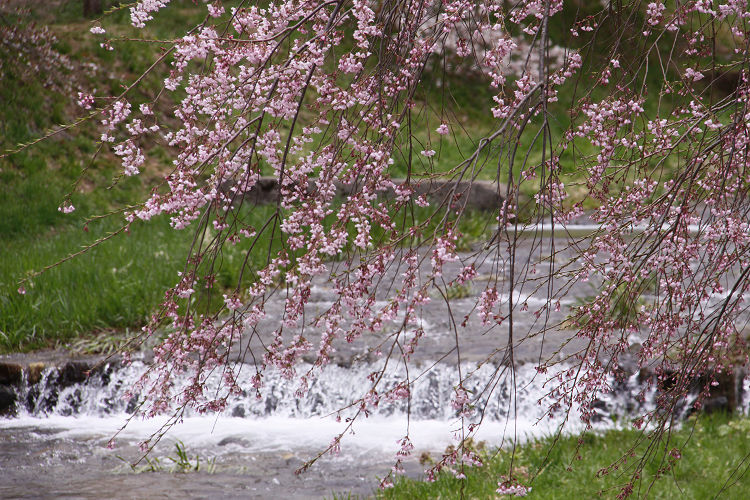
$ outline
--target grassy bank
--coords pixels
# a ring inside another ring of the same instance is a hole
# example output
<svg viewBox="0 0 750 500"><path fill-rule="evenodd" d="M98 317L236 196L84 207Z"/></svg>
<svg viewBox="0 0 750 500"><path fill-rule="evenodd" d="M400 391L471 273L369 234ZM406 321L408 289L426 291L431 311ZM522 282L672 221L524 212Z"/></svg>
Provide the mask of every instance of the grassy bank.
<svg viewBox="0 0 750 500"><path fill-rule="evenodd" d="M117 215L103 221L86 224L87 218L146 199L151 184L170 170L172 152L160 144L148 145L148 160L140 177L122 178L120 163L109 148L100 146L97 120L86 121L0 160L0 352L60 346L77 337L96 339L142 326L186 262L185 256L193 231L176 232L170 229L166 217L133 227L129 234L120 234L95 249L50 270L25 285L26 295L17 294L19 280L56 262L122 227L124 220ZM87 114L75 104L76 91L92 92L99 96L114 95L122 91L121 85L137 78L159 53L160 48L149 43L113 42L117 50L109 51L99 46L100 39L89 32L91 21L82 16L80 3L54 1L43 5L33 3L1 6L0 27L9 44L0 44L0 153L5 153L40 138L64 124L70 124ZM189 2L179 2L145 36L167 38L202 18L202 9ZM113 35L128 38L139 33L130 26L127 8L107 16L107 26ZM129 95L137 105L160 88L160 78L148 78ZM229 250L220 284L237 276L231 257L242 249ZM77 210L66 215L58 210L67 197ZM25 49L17 53L13 48L15 44Z"/></svg>
<svg viewBox="0 0 750 500"><path fill-rule="evenodd" d="M115 239L46 272L25 285L26 295L16 294L16 280L30 270L39 270L80 249L83 245L118 229L115 221L110 221L86 232L74 227L64 228L56 234L40 238L18 238L11 241L0 242L0 253L16 257L0 261L0 350L31 349L65 341L77 334L141 325L147 319L150 308L163 298L165 288L175 281L177 271L184 262L185 245L191 235L170 230L165 221L158 221L149 228L140 225L127 234L119 234Z"/></svg>
<svg viewBox="0 0 750 500"><path fill-rule="evenodd" d="M68 226L39 238L31 237L0 241L0 254L15 256L0 260L0 351L25 350L61 344L79 335L125 330L145 324L154 308L163 300L165 291L179 279L177 273L183 269L187 252L194 235L192 230L176 231L169 226L169 220L163 217L147 223L135 223L128 233L123 232L87 252L57 266L30 280L25 286L25 295L17 293L17 279L32 270L39 270L64 258L100 238L108 236L122 227L120 221L113 219L90 225L85 232L80 227ZM214 294L235 286L248 244L244 242L234 246L228 244L216 268L218 286ZM271 214L270 208L260 207L253 218L261 221ZM252 257L249 262L252 269L263 263Z"/></svg>
<svg viewBox="0 0 750 500"><path fill-rule="evenodd" d="M749 459L750 451L750 419L743 417L731 419L723 414L687 420L679 431L673 433L668 444L661 443L654 457L646 463L641 480L634 484L632 498L689 499L724 498L729 499L744 499L750 489ZM618 430L582 437L571 436L562 438L551 450L552 439L533 441L517 448L514 460L514 474L520 482L533 488L527 498L551 499L616 498L628 481L649 441L642 442L634 448L634 455L620 462L630 447L640 439L641 433L634 430ZM500 450L492 453L485 451L486 462L483 467L465 467L466 480L456 479L452 473L442 472L434 483L402 478L394 487L379 493L378 498L393 500L402 499L451 499L455 498L488 499L505 498L496 493L498 478L508 474L511 458L510 451ZM670 459L672 448L680 450L680 459ZM601 469L615 463L620 464L605 474Z"/></svg>

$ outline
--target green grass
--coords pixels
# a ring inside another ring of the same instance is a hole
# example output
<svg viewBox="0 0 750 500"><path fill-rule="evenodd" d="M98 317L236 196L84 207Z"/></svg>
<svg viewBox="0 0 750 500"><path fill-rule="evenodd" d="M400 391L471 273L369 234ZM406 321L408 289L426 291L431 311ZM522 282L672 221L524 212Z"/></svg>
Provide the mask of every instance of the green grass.
<svg viewBox="0 0 750 500"><path fill-rule="evenodd" d="M719 498L744 499L750 489L750 476L747 472L750 449L750 419L743 417L731 419L725 415L713 415L685 421L682 429L672 434L669 444L662 443L654 458L645 467L641 481L634 484L632 498L697 499L715 498L726 483L727 487ZM600 470L618 461L636 441L641 434L634 430L614 430L599 434L586 434L578 450L579 436L563 437L550 451L551 439L536 440L519 447L516 451L514 462L514 474L521 483L533 487L527 498L551 499L615 498L628 481L638 458L645 448L645 443L635 448L635 455L607 474L601 474ZM468 499L493 499L502 497L496 493L498 478L508 474L511 455L506 449L492 454L485 452L485 466L478 468L465 467L466 480L460 481L448 472L441 472L436 481L431 483L410 479L399 479L394 488L378 493L378 499L449 499L460 498L462 494ZM666 449L667 457L673 448L681 449L681 458L673 461L675 466L664 468L670 461L661 459ZM662 471L659 479L653 482L660 467Z"/></svg>
<svg viewBox="0 0 750 500"><path fill-rule="evenodd" d="M89 121L0 160L0 279L0 352L47 347L104 330L117 331L142 325L163 296L166 287L174 283L192 236L191 231L171 231L165 218L147 225L135 225L130 235L121 235L84 255L63 264L34 279L23 297L16 292L21 277L54 263L120 226L121 217L88 226L89 232L82 231L85 218L144 199L148 185L172 161L169 154L155 146L141 178L119 178L120 164L106 148L96 156L98 145L97 123ZM21 27L47 24L58 39L53 48L71 59L74 69L55 67L30 75L14 66L14 54L0 49L4 71L0 83L0 153L37 139L60 124L71 123L83 113L73 102L73 97L43 83L47 76L58 82L71 81L99 89L96 95L106 95L121 91L118 80L128 81L145 69L160 48L149 44L120 43L113 53L98 47L99 40L87 31L91 23L81 15L79 2L55 2L42 6L31 5L30 14L18 16L9 9L3 18ZM110 16L105 24L118 35L133 35L126 11ZM178 22L188 21L197 9L191 2L177 2ZM155 87L155 79L148 80L133 96L135 103L142 102ZM67 216L57 210L68 194L77 211ZM81 65L92 61L103 69L92 74ZM158 36L168 36L169 23L163 23ZM83 181L76 182L84 171Z"/></svg>
<svg viewBox="0 0 750 500"><path fill-rule="evenodd" d="M18 238L12 241L0 243L0 253L15 257L0 261L0 350L26 349L47 346L50 342L67 340L78 334L98 330L125 328L144 324L152 307L162 298L166 287L177 280L176 273L184 262L185 249L191 233L171 231L165 220L155 221L149 228L138 224L129 235L122 234L83 255L62 264L33 279L25 287L27 292L24 296L17 293L17 280L30 271L37 270L55 262L108 232L117 229L117 221L111 220L85 233L81 228L69 227L54 235L44 238Z"/></svg>
<svg viewBox="0 0 750 500"><path fill-rule="evenodd" d="M121 222L115 217L91 225L86 233L81 227L67 226L57 233L43 237L16 238L10 241L0 241L0 254L14 257L0 260L0 351L26 350L54 345L94 332L122 331L145 324L154 308L163 300L165 291L179 280L177 272L183 270L187 251L195 233L191 228L177 232L170 227L168 218L162 216L147 223L134 223L129 233L122 233L96 247L33 278L25 285L26 295L17 293L18 280L31 272L40 270L121 227ZM200 302L214 311L222 300L213 300L223 292L235 287L249 242L243 241L235 246L227 244L215 264L216 286L211 295L213 305L206 303L206 297L196 294ZM259 226L272 212L273 206L244 210L244 220L257 221ZM265 254L256 251L248 261L251 272L265 263ZM269 233L265 232L259 241L262 248L268 249Z"/></svg>

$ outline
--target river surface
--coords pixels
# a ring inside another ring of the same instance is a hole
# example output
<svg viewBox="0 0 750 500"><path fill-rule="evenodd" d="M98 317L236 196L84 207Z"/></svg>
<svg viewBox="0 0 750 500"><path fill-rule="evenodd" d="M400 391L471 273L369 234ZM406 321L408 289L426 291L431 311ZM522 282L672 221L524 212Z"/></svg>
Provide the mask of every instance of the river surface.
<svg viewBox="0 0 750 500"><path fill-rule="evenodd" d="M136 362L131 367L114 370L108 385L91 381L84 386L71 386L59 392L58 402L45 413L24 413L12 419L0 419L0 498L331 498L333 493L369 495L394 463L399 439L408 433L416 448L405 466L407 475L418 478L426 467L417 460L425 452L436 458L454 441L454 434L461 429L461 422L446 409L445 398L450 398L455 372L447 366L429 372L422 384L415 383L414 405L410 419L402 407L385 407L370 417L356 422L352 433L345 436L338 456L325 455L305 473L296 476L294 471L324 448L345 428L346 422L338 422L334 416L328 416L353 390L368 367L351 374L352 370L335 366L325 371L318 386L311 389L309 397L302 401L295 399L293 387L275 386L274 394L261 399L239 397L222 416L190 415L173 427L152 452L149 459L131 468L142 456L137 444L160 430L166 419L133 420L120 432L129 415L121 410L127 402L112 402L109 391L132 378L141 366ZM542 393L531 369L520 368L518 374L517 420L508 414L507 400L501 397L487 404L487 418L476 437L492 445L510 444L515 436L521 440L554 432L561 420L543 418L543 410L535 403ZM175 464L177 442L183 443L192 467L200 457L198 470L183 475L166 472ZM607 411L621 411L624 398L607 400ZM568 432L579 428L574 414ZM113 450L107 448L109 440L117 434Z"/></svg>
<svg viewBox="0 0 750 500"><path fill-rule="evenodd" d="M476 282L448 302L434 299L420 311L425 338L407 366L397 364L384 375L383 388L391 387L408 377L411 382L412 402L381 403L368 418L359 418L342 439L340 454L323 456L306 473L295 475L295 470L327 447L347 426L345 407L365 393L370 373L381 368L384 360L375 354L383 338L375 334L338 347L333 360L311 384L306 396L297 397L297 386L272 370L266 373L261 398L250 392L233 396L226 411L219 415L199 415L187 412L178 424L174 425L144 461L138 443L161 431L165 419L132 420L123 429L134 404L121 396L148 367L148 354L126 366L115 363L83 382L57 387L55 369L47 370L37 383L22 386L16 416L0 419L0 498L285 498L332 498L334 494L370 496L395 462L399 440L407 434L416 448L404 463L407 476L420 477L427 465L419 458L438 457L461 434L462 424L451 404L460 370L477 407L485 409L483 423L476 437L494 447L554 433L567 416L548 418L538 401L549 389L546 376L539 375L533 365L541 359L562 359L584 345L568 329L551 327L544 334L527 338L514 349L514 377L507 366L508 329L486 330L473 314L459 333L461 340L460 358L456 349L451 317L460 318L471 312L477 296L491 279L507 285L507 262L496 253L474 256L478 274ZM633 368L612 394L600 396L598 428L614 427L612 415L625 415L650 404L634 399L641 387ZM550 326L560 323L576 302L596 293L596 277L591 282L569 284L559 310L544 318ZM531 311L548 300L530 282L500 295L505 302L512 296L515 304L528 304ZM335 297L324 280L316 284L308 307L311 314L326 309ZM282 298L267 303L269 323L260 327L256 339L271 334L284 307ZM539 318L530 313L515 316L516 339L540 329ZM183 446L191 467L199 470L186 473L168 472L178 458L177 443ZM519 259L549 250L531 239L520 244ZM254 347L253 340L244 339L237 344L235 360L247 362L240 354ZM565 433L582 429L575 408L568 417ZM571 256L560 241L556 258L561 263ZM246 369L239 385L250 388L251 368ZM446 275L457 272L458 262L446 268ZM558 282L552 290L553 295L566 284ZM385 279L392 279L400 271L393 269ZM113 449L106 447L114 436Z"/></svg>

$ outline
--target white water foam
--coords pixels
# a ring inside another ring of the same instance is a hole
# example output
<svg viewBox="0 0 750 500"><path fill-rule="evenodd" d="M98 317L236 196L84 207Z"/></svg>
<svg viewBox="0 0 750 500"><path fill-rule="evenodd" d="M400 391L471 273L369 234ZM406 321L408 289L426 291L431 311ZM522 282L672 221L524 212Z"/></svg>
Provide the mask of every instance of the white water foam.
<svg viewBox="0 0 750 500"><path fill-rule="evenodd" d="M301 398L296 395L297 385L273 371L266 372L261 398L257 399L254 393L233 397L226 411L218 415L201 415L188 411L182 421L170 429L167 441L181 440L193 446L220 451L229 451L234 448L221 443L240 443L243 450L249 452L266 452L325 449L334 437L347 430L346 418L354 415L355 409L336 412L357 399L371 386L367 375L382 367L380 362L346 367L332 365L326 368L311 385L307 394ZM412 400L410 408L406 401L388 402L383 400L376 406L367 407L371 412L368 418L360 415L342 441L342 449L351 451L355 457L362 454L391 455L397 450L397 441L408 434L417 449L440 450L454 442L462 424L451 404L459 378L458 367L442 364L409 366ZM498 377L498 370L490 364L477 368L466 365L461 367L463 376L475 370L463 383L477 409L484 409L483 421L474 437L496 447L553 434L565 422L565 432L578 432L584 427L574 407L566 419L563 414L552 418L545 416L546 405L538 402L550 389L530 364L517 367L515 389L508 372ZM38 428L64 439L93 439L105 444L126 423L128 402L119 395L134 383L147 367L143 363L135 362L89 381L61 389L52 401L41 401L20 410L17 418L0 420L0 429ZM624 413L633 404L631 395L637 383L633 376L617 395L602 395L603 409L599 427L612 427L615 423L606 415ZM118 436L118 440L137 442L145 440L160 430L167 421L165 416L144 420L134 417ZM405 380L406 370L401 366L385 374L379 393ZM43 396L55 392L49 387L39 385L55 378L47 375L33 390ZM249 386L250 370L246 370L239 382L241 386ZM480 415L476 413L464 420L464 429ZM496 376L494 391L490 394L486 386ZM342 421L336 421L337 412Z"/></svg>

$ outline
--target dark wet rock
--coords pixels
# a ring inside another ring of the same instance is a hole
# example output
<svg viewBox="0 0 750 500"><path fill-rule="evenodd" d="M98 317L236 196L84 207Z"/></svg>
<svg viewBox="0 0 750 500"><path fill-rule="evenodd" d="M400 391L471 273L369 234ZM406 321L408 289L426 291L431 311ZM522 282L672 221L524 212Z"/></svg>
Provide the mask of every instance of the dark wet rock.
<svg viewBox="0 0 750 500"><path fill-rule="evenodd" d="M63 387L65 387L84 382L88 377L92 367L89 363L77 361L70 361L63 366L59 373L58 380L58 384Z"/></svg>
<svg viewBox="0 0 750 500"><path fill-rule="evenodd" d="M139 403L139 399L137 396L133 396L128 402L126 408L126 413L131 414L132 414L137 410Z"/></svg>
<svg viewBox="0 0 750 500"><path fill-rule="evenodd" d="M594 410L594 414L591 419L592 422L597 423L602 421L610 415L610 409L606 402L605 402L600 399L595 399L592 403L592 409Z"/></svg>
<svg viewBox="0 0 750 500"><path fill-rule="evenodd" d="M5 385L18 383L22 380L23 368L21 364L11 361L0 360L0 383Z"/></svg>
<svg viewBox="0 0 750 500"><path fill-rule="evenodd" d="M277 406L278 402L278 398L272 395L268 395L266 399L265 406L265 414L268 415L272 415L275 410Z"/></svg>
<svg viewBox="0 0 750 500"><path fill-rule="evenodd" d="M728 373L724 372L697 376L688 381L689 405L684 408L686 417L699 412L711 413L716 412L734 413L740 409L744 398L742 381L745 375L744 370L737 370ZM639 385L654 384L658 393L668 392L678 384L680 375L679 370L668 371L659 377L654 366L640 368L637 380Z"/></svg>
<svg viewBox="0 0 750 500"><path fill-rule="evenodd" d="M30 384L36 384L41 380L42 374L47 365L42 362L30 362L26 368L27 375L27 379Z"/></svg>
<svg viewBox="0 0 750 500"><path fill-rule="evenodd" d="M721 396L710 397L705 400L702 404L701 409L704 413L708 414L717 413L727 413L731 412L730 408L732 407L729 398L723 395L719 395Z"/></svg>
<svg viewBox="0 0 750 500"><path fill-rule="evenodd" d="M222 447L229 445L235 445L243 447L248 447L252 444L248 440L238 436L230 436L225 438L218 442L218 446Z"/></svg>
<svg viewBox="0 0 750 500"><path fill-rule="evenodd" d="M639 385L643 385L647 383L653 379L655 379L655 375L653 371L650 367L643 367L638 370L637 382Z"/></svg>
<svg viewBox="0 0 750 500"><path fill-rule="evenodd" d="M333 353L330 357L329 364L333 364L345 368L349 368L358 360L358 356L350 353L346 353L342 354L338 353ZM305 353L301 358L304 363L315 364L318 358L317 351L313 353Z"/></svg>
<svg viewBox="0 0 750 500"><path fill-rule="evenodd" d="M313 414L317 414L318 410L323 407L324 407L325 403L321 394L319 393L314 393L310 398L309 405Z"/></svg>
<svg viewBox="0 0 750 500"><path fill-rule="evenodd" d="M15 412L17 396L16 392L11 388L4 385L0 385L0 416L9 416L14 414Z"/></svg>
<svg viewBox="0 0 750 500"><path fill-rule="evenodd" d="M712 385L712 380L708 377L702 377L695 381L696 391L704 391L708 385L708 397L702 394L694 398L689 409L689 415L699 410L705 413L714 413L718 412L729 413L734 413L741 407L743 399L743 387L744 371L739 370L729 373L721 373L717 374L713 377L716 385Z"/></svg>
<svg viewBox="0 0 750 500"><path fill-rule="evenodd" d="M65 403L65 409L60 414L67 415L77 414L81 406L83 397L80 387L77 387L73 392L68 394L64 401Z"/></svg>
<svg viewBox="0 0 750 500"><path fill-rule="evenodd" d="M0 385L7 401L12 397L14 402L19 400L29 413L46 413L53 410L59 402L59 394L62 389L87 383L92 376L100 383L106 383L113 370L120 365L120 357L106 358L102 356L80 356L61 350L49 350L30 353L19 353L0 356ZM81 391L75 391L64 398L71 412L75 412L81 404Z"/></svg>
<svg viewBox="0 0 750 500"><path fill-rule="evenodd" d="M46 414L52 411L57 404L59 399L59 393L57 390L43 391L38 384L30 387L26 397L26 408L30 413L39 414Z"/></svg>

